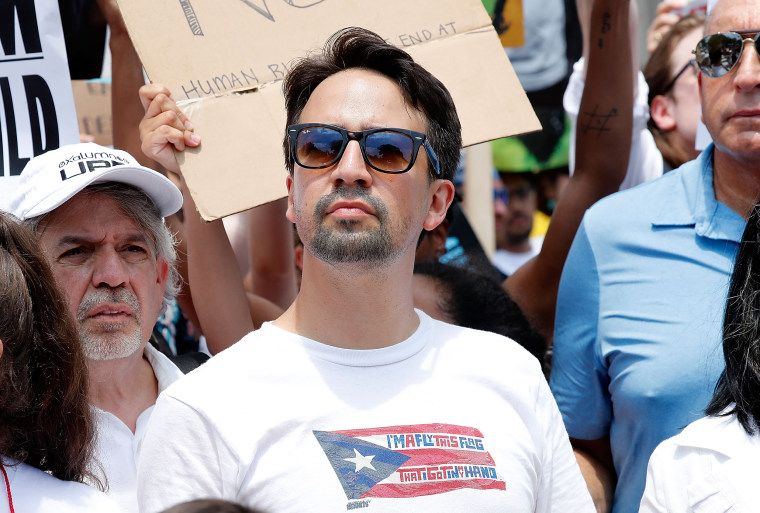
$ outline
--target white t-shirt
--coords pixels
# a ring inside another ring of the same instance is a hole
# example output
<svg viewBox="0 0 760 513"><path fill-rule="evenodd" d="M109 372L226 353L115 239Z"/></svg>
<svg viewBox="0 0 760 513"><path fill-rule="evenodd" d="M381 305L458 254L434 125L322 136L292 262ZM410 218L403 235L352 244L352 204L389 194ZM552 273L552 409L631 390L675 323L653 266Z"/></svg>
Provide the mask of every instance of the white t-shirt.
<svg viewBox="0 0 760 513"><path fill-rule="evenodd" d="M540 252L544 238L545 236L541 235L530 238L530 251L522 253L511 252L503 249L497 249L494 253L491 263L503 273L508 276L512 275L515 271Z"/></svg>
<svg viewBox="0 0 760 513"><path fill-rule="evenodd" d="M11 466L15 461L3 457L10 487L14 510L18 513L78 513L82 512L113 513L119 513L116 503L104 494L82 483L60 480L34 467L23 463ZM4 478L0 473L0 513L5 513L10 511L9 501Z"/></svg>
<svg viewBox="0 0 760 513"><path fill-rule="evenodd" d="M283 330L268 323L170 387L158 399L144 442L138 469L138 496L141 513L154 513L178 503L200 497L215 497L233 500L266 512L322 513L363 508L372 513L414 511L457 512L594 511L557 408L535 358L511 340L498 335L447 325L417 311L421 323L412 337L390 347L373 350L349 350L326 345Z"/></svg>
<svg viewBox="0 0 760 513"><path fill-rule="evenodd" d="M746 513L760 513L760 487L757 480L760 457L760 437L747 434L735 416L724 417L705 417L690 424L682 433L661 443L651 456L647 471L646 487L641 503L640 513L685 513L695 511L706 513L721 513L725 512Z"/></svg>
<svg viewBox="0 0 760 513"><path fill-rule="evenodd" d="M117 502L122 513L137 513L136 481L137 463L143 438L154 406L148 408L140 414L137 420L135 434L116 415L92 406L96 424L96 440L94 454L95 463L91 471L103 480L103 473L107 479L107 494ZM157 378L160 392L184 375L168 358L148 343L144 352Z"/></svg>

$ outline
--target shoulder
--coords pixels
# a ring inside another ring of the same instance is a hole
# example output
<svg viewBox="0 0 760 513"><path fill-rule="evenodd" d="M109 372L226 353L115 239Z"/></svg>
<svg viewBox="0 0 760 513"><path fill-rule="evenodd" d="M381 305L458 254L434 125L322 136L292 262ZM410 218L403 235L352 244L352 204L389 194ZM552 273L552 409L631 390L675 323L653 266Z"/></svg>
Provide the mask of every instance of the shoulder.
<svg viewBox="0 0 760 513"><path fill-rule="evenodd" d="M466 328L431 319L431 344L441 359L440 364L449 363L464 370L473 370L495 379L524 384L525 380L544 379L540 367L540 362L524 348L512 339L495 333Z"/></svg>
<svg viewBox="0 0 760 513"><path fill-rule="evenodd" d="M290 335L266 322L260 329L249 333L230 347L212 357L203 364L174 382L161 394L182 400L187 397L199 398L212 397L214 393L223 393L226 397L241 386L243 381L251 376L269 373L288 358L295 358L296 348L295 335Z"/></svg>
<svg viewBox="0 0 760 513"><path fill-rule="evenodd" d="M114 502L103 493L82 483L60 480L34 467L24 464L20 464L16 466L7 467L14 504L19 511L33 512L58 511L63 513L85 511L112 513L118 512L118 508Z"/></svg>

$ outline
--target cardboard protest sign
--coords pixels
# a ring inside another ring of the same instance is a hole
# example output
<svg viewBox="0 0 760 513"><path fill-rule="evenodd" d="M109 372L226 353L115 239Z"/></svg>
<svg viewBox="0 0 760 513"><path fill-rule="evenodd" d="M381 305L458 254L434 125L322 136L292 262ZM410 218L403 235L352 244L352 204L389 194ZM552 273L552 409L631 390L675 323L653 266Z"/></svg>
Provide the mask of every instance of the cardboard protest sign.
<svg viewBox="0 0 760 513"><path fill-rule="evenodd" d="M113 146L111 104L111 83L99 80L73 80L71 84L73 90L78 120L79 133L92 135L96 143L105 146Z"/></svg>
<svg viewBox="0 0 760 513"><path fill-rule="evenodd" d="M152 0L120 0L119 4L133 42L151 80L167 85L203 140L201 147L178 154L180 166L202 217L211 220L285 196L285 175L282 143L286 121L280 81L295 59L322 47L327 37L346 26L361 26L374 31L405 50L441 80L451 92L461 118L465 145L541 128L512 69L480 0L389 0L374 2L355 0L188 0L157 2Z"/></svg>
<svg viewBox="0 0 760 513"><path fill-rule="evenodd" d="M0 160L2 167L0 174L0 207L4 198L8 197L17 177L30 158L65 144L78 142L79 138L64 41L57 0L3 0L0 4Z"/></svg>

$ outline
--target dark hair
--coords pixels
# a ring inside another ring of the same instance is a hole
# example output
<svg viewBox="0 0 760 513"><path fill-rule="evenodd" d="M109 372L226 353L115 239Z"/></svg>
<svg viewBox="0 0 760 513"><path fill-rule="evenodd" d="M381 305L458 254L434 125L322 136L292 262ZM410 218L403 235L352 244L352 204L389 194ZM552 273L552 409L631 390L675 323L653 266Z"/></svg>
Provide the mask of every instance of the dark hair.
<svg viewBox="0 0 760 513"><path fill-rule="evenodd" d="M10 217L0 213L0 339L3 345L0 360L0 453L47 472L60 479L83 482L85 476L89 481L101 484L87 469L93 449L94 426L88 401L88 383L86 363L76 331L62 295L56 286L53 275L33 233L26 227Z"/></svg>
<svg viewBox="0 0 760 513"><path fill-rule="evenodd" d="M509 296L499 283L482 272L436 262L415 264L414 273L430 277L435 281L441 292L439 303L441 310L447 313L456 325L497 333L513 339L535 356L543 363L547 345L543 337L534 331L518 306Z"/></svg>
<svg viewBox="0 0 760 513"><path fill-rule="evenodd" d="M706 410L706 414L714 416L735 414L747 433L753 434L757 427L757 422L760 418L760 204L756 204L746 226L738 252L729 290L724 320L723 335L723 349L726 367L718 382L712 399Z"/></svg>
<svg viewBox="0 0 760 513"><path fill-rule="evenodd" d="M161 513L256 513L256 511L240 504L220 499L197 499L176 505L165 510Z"/></svg>
<svg viewBox="0 0 760 513"><path fill-rule="evenodd" d="M311 55L298 61L285 78L283 86L287 112L287 126L297 123L302 112L312 93L322 81L339 72L354 68L368 69L381 73L398 84L407 103L424 114L427 120L426 134L439 160L443 179L452 181L459 162L461 142L461 127L452 98L443 84L435 77L412 59L408 53L388 43L378 35L368 30L356 27L339 30L329 38L320 54ZM286 133L283 143L287 170L292 174L294 167L294 161L289 149L289 138ZM438 178L430 165L429 170L431 179Z"/></svg>
<svg viewBox="0 0 760 513"><path fill-rule="evenodd" d="M673 70L670 58L676 46L687 34L704 25L706 16L699 14L686 16L673 25L664 36L652 53L643 70L643 74L649 87L648 103L650 107L655 96L668 94L665 88L672 82L673 76L679 70ZM650 116L648 127L665 162L670 168L675 169L685 162L691 160L690 156L682 149L676 146L672 140L674 134L670 131L660 129Z"/></svg>

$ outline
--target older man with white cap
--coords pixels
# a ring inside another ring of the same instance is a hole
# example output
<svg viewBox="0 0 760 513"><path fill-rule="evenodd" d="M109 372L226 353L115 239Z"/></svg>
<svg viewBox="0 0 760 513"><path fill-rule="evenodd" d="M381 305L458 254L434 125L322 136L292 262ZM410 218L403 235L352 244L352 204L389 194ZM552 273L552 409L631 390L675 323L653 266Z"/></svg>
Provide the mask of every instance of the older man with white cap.
<svg viewBox="0 0 760 513"><path fill-rule="evenodd" d="M26 165L10 204L10 211L29 225L36 233L47 255L57 281L66 296L70 313L75 320L88 362L90 377L90 402L96 415L98 434L94 471L105 475L110 495L120 504L122 511L137 511L135 487L136 465L141 438L159 392L182 375L181 371L166 357L148 343L163 302L175 295L178 287L173 236L162 218L175 212L182 206L182 195L175 185L161 174L142 166L126 152L87 143L66 146L34 158Z"/></svg>

